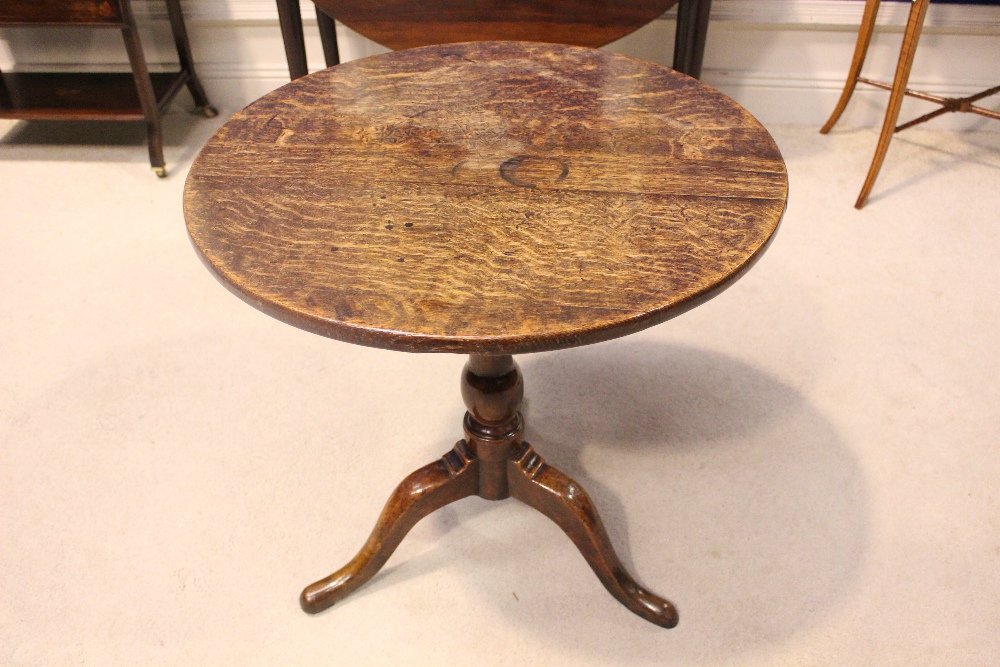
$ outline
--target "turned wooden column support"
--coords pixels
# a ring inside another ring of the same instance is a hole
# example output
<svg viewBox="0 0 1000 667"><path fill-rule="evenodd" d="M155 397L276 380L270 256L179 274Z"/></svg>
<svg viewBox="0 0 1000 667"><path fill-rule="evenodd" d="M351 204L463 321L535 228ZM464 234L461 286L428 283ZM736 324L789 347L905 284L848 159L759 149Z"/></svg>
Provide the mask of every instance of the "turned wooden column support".
<svg viewBox="0 0 1000 667"><path fill-rule="evenodd" d="M347 565L328 577L306 587L300 598L301 607L312 614L330 607L372 578L382 567L410 529L423 517L451 502L474 494L491 501L514 497L543 513L559 525L576 545L606 589L632 612L662 627L675 627L678 617L673 604L641 587L623 567L589 496L575 481L547 464L522 437L524 427L520 409L523 396L523 378L511 355L473 355L463 369L461 391L468 410L463 421L466 438L439 460L411 474L393 492L364 547Z"/></svg>
<svg viewBox="0 0 1000 667"><path fill-rule="evenodd" d="M523 396L523 378L511 355L489 356L472 354L463 371L461 388L463 399L468 410L463 423L467 445L479 460L479 484L478 495L489 500L500 500L510 496L507 475L507 461L512 458L522 440L523 420L519 411Z"/></svg>

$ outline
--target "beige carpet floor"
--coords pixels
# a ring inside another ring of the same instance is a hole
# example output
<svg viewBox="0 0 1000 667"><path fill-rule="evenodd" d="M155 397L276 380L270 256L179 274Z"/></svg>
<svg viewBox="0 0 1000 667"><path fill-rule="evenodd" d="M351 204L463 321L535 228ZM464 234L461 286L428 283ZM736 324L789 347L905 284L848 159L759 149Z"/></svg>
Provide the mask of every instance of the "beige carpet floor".
<svg viewBox="0 0 1000 667"><path fill-rule="evenodd" d="M461 501L419 523L371 585L325 613L308 617L296 604L300 587L338 568L360 547L390 491L405 474L444 453L461 434L460 356L404 354L356 347L295 330L248 307L215 282L188 244L181 209L181 190L192 155L218 123L176 112L168 116L169 179L159 182L148 169L141 127L7 123L0 127L0 659L2 665L1000 665L1000 147L1000 134L910 131L896 138L868 208L851 208L875 144L875 130L842 130L824 138L813 128L771 127L788 163L791 192L787 214L772 248L741 283L696 310L640 334L599 345L523 357L530 439L549 461L579 479L596 501L615 544L640 581L676 602L682 618L676 630L662 630L629 613L607 594L557 526L517 502Z"/></svg>

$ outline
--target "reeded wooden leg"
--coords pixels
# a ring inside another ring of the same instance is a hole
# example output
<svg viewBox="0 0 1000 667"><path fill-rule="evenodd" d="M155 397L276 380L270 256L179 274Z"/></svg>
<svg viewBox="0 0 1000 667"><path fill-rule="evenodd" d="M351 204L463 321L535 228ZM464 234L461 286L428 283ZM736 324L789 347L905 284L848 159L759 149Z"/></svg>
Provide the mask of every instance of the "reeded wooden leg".
<svg viewBox="0 0 1000 667"><path fill-rule="evenodd" d="M829 119L820 131L823 135L828 133L839 119L846 107L854 91L864 63L871 40L880 3L880 0L866 0L866 3L858 35L852 62L841 96Z"/></svg>
<svg viewBox="0 0 1000 667"><path fill-rule="evenodd" d="M668 601L642 588L625 569L616 554L595 507L587 493L573 480L558 470L545 463L529 444L523 443L517 458L508 462L510 494L515 498L536 509L554 521L573 541L607 590L632 612L659 626L671 628L678 624L678 615L674 606Z"/></svg>
<svg viewBox="0 0 1000 667"><path fill-rule="evenodd" d="M331 575L306 587L299 598L302 609L310 613L316 613L333 605L369 580L379 571L408 532L424 517L447 504L476 493L478 486L478 462L470 456L462 440L442 458L416 471L403 480L389 499L372 533L358 554L345 566Z"/></svg>
<svg viewBox="0 0 1000 667"><path fill-rule="evenodd" d="M877 147L867 176L855 205L858 210L865 205L884 160L897 122L923 23L930 0L913 0L910 11L888 105Z"/></svg>

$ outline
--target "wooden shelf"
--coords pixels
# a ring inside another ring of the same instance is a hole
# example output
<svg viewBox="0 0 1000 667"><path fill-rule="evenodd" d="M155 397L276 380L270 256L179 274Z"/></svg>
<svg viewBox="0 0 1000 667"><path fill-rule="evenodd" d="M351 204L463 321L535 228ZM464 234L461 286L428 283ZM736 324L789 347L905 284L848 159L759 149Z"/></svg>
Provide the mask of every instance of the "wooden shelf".
<svg viewBox="0 0 1000 667"><path fill-rule="evenodd" d="M145 118L132 73L79 73L53 72L49 73L0 73L0 118L30 120L141 120ZM162 111L178 91L189 80L186 72L150 73L153 90L158 109Z"/></svg>
<svg viewBox="0 0 1000 667"><path fill-rule="evenodd" d="M218 113L209 103L195 72L189 41L179 0L164 0L180 62L179 71L166 73L149 73L131 6L131 0L0 0L0 26L22 26L65 25L120 28L131 67L131 73L41 72L0 72L0 118L22 120L113 120L128 121L145 120L149 144L150 163L157 176L167 176L164 159L161 114L182 86L187 85L198 109L209 118Z"/></svg>
<svg viewBox="0 0 1000 667"><path fill-rule="evenodd" d="M63 25L122 26L125 22L123 8L120 0L1 0L0 5L0 24L9 25Z"/></svg>

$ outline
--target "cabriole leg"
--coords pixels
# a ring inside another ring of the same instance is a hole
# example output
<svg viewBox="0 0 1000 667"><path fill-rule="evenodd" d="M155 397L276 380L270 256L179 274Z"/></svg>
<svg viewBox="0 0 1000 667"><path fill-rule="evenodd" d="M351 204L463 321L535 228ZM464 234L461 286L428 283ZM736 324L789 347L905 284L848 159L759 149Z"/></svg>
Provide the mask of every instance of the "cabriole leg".
<svg viewBox="0 0 1000 667"><path fill-rule="evenodd" d="M529 444L524 443L517 458L508 463L510 492L513 497L536 509L559 525L576 545L601 582L609 592L632 612L657 625L667 628L677 626L678 613L670 602L641 587L626 570L616 554L595 507L585 490L568 476L545 463Z"/></svg>
<svg viewBox="0 0 1000 667"><path fill-rule="evenodd" d="M306 612L315 613L332 606L372 578L383 566L405 536L420 520L434 511L459 499L475 494L477 489L477 463L468 453L463 442L459 442L454 449L440 459L416 471L403 480L390 497L369 538L358 554L345 566L329 576L306 587L300 597L300 604Z"/></svg>

